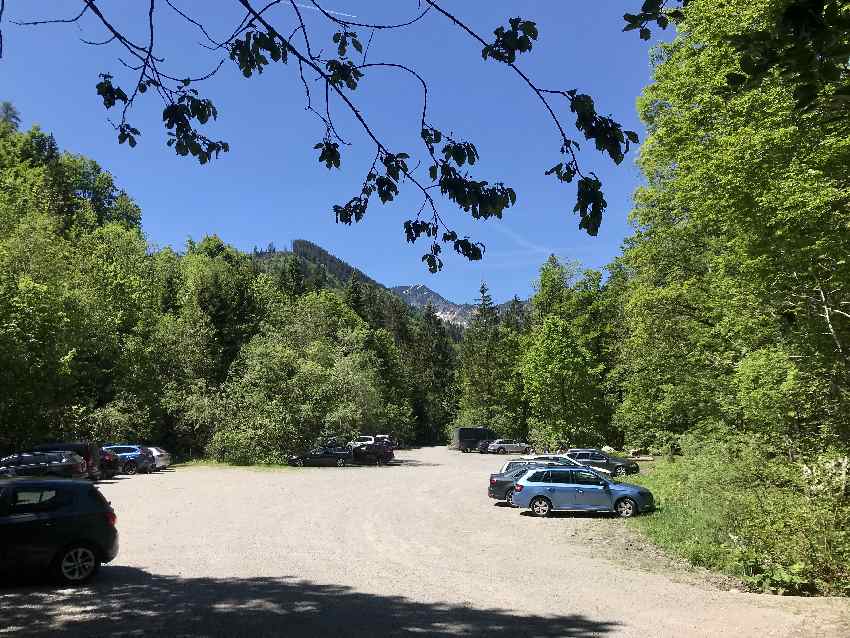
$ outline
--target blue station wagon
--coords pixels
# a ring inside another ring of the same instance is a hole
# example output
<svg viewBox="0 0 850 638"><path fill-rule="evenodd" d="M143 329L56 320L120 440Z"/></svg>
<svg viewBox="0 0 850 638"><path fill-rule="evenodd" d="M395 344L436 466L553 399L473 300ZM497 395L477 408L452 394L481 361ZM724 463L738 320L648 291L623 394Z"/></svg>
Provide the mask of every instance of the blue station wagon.
<svg viewBox="0 0 850 638"><path fill-rule="evenodd" d="M530 509L536 516L547 516L553 511L588 511L611 512L625 518L654 509L654 500L650 491L640 486L614 482L587 468L561 468L541 469L531 469L517 481L512 499L515 506Z"/></svg>

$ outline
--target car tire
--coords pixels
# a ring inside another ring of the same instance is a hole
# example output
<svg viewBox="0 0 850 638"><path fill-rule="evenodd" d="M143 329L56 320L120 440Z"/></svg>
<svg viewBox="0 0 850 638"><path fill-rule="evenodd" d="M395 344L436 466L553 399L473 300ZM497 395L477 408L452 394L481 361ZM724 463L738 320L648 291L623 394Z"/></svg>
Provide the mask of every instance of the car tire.
<svg viewBox="0 0 850 638"><path fill-rule="evenodd" d="M126 461L123 466L123 473L131 476L134 475L138 472L138 464L134 461Z"/></svg>
<svg viewBox="0 0 850 638"><path fill-rule="evenodd" d="M548 517L552 510L552 506L550 501L544 497L535 497L531 502L529 506L531 511L535 516L542 517Z"/></svg>
<svg viewBox="0 0 850 638"><path fill-rule="evenodd" d="M614 477L615 476L622 476L626 475L627 472L625 466L616 466L613 472Z"/></svg>
<svg viewBox="0 0 850 638"><path fill-rule="evenodd" d="M77 543L64 548L55 558L52 569L54 575L59 582L68 585L81 585L93 578L100 568L100 561L97 550L89 544L83 543Z"/></svg>
<svg viewBox="0 0 850 638"><path fill-rule="evenodd" d="M505 454L506 452L505 448L501 448L501 447L496 451L500 454Z"/></svg>
<svg viewBox="0 0 850 638"><path fill-rule="evenodd" d="M338 459L336 463L337 467L344 467L346 463L345 464L345 459Z"/></svg>
<svg viewBox="0 0 850 638"><path fill-rule="evenodd" d="M303 460L299 459L295 461L294 464L297 467L303 467L304 465L304 464Z"/></svg>
<svg viewBox="0 0 850 638"><path fill-rule="evenodd" d="M531 453L531 448L527 446L524 450L524 454L528 455L529 454Z"/></svg>
<svg viewBox="0 0 850 638"><path fill-rule="evenodd" d="M626 497L618 500L614 506L615 513L622 518L628 518L632 517L638 513L638 508L636 502L630 498Z"/></svg>
<svg viewBox="0 0 850 638"><path fill-rule="evenodd" d="M505 496L505 501L509 506L513 507L513 501L514 489L512 488L508 490L507 489Z"/></svg>

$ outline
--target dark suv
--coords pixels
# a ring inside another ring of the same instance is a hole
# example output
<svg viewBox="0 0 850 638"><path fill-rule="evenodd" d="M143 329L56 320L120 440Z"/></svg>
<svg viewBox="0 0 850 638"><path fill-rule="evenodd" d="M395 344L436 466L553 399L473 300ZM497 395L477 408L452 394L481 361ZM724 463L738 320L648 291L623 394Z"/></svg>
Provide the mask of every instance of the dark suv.
<svg viewBox="0 0 850 638"><path fill-rule="evenodd" d="M110 562L118 553L118 536L115 513L98 489L89 482L60 479L10 479L0 482L0 570L22 575L28 570L49 570L59 580L67 584L82 584L95 575L101 564Z"/></svg>
<svg viewBox="0 0 850 638"><path fill-rule="evenodd" d="M84 459L86 464L86 470L90 479L97 480L101 478L100 457L100 446L96 443L89 441L81 441L77 442L54 443L35 446L32 451L43 452L49 452L70 451L76 453Z"/></svg>
<svg viewBox="0 0 850 638"><path fill-rule="evenodd" d="M57 477L76 479L84 479L88 477L86 464L83 458L72 452L28 452L11 455L0 459L0 476L14 477L19 476L34 476Z"/></svg>
<svg viewBox="0 0 850 638"><path fill-rule="evenodd" d="M597 449L587 448L581 449L569 449L567 453L568 457L573 459L584 465L610 472L613 476L620 476L639 473L639 467L637 463L631 460L619 457L611 456Z"/></svg>

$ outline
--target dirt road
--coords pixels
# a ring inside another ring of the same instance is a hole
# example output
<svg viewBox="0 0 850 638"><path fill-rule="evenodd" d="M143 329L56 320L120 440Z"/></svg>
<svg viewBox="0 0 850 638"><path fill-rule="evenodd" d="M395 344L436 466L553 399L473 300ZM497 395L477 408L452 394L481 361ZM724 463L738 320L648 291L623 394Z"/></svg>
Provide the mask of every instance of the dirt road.
<svg viewBox="0 0 850 638"><path fill-rule="evenodd" d="M122 551L91 586L76 591L43 585L0 587L0 633L65 635L308 636L459 635L516 636L759 636L850 636L847 600L784 598L723 591L691 574L624 566L631 561L601 558L596 541L627 532L622 520L567 515L541 520L495 504L486 497L487 475L502 463L503 457L452 452L440 447L400 452L395 467L313 468L273 471L188 466L160 474L122 479L100 487L117 509Z"/></svg>

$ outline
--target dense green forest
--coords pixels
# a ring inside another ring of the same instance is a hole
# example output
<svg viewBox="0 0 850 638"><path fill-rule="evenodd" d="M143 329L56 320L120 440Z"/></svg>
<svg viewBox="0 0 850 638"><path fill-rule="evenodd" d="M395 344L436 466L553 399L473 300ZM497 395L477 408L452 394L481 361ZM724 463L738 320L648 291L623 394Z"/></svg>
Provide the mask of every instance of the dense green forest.
<svg viewBox="0 0 850 638"><path fill-rule="evenodd" d="M432 313L414 311L381 285L308 241L244 254L214 236L188 242L182 253L150 247L140 229L141 210L93 160L60 151L52 137L37 128L22 133L11 116L0 127L0 448L16 448L51 437L85 437L157 441L183 452L239 463L278 462L324 435L385 431L407 440L441 442L456 425L488 425L505 436L526 437L538 446L585 445L644 448L665 457L643 481L657 493L662 509L637 523L654 540L696 563L734 573L756 588L782 592L850 594L850 419L850 201L850 121L825 105L799 110L793 90L772 70L751 89L730 94L726 77L740 67L740 55L726 37L768 18L776 3L691 1L674 40L653 49L653 80L637 103L648 133L637 160L646 180L634 197L633 228L621 254L602 272L552 258L542 265L531 304L513 302L500 312L483 285L475 318L461 337Z"/></svg>
<svg viewBox="0 0 850 638"><path fill-rule="evenodd" d="M413 311L393 294L354 275L343 286L322 260L309 260L309 245L301 241L294 252L263 251L245 255L213 236L189 243L181 255L170 249L153 250L140 231L141 210L94 161L59 150L53 138L37 128L17 133L13 121L0 124L0 350L0 449L15 449L49 438L92 437L101 440L159 441L179 451L237 462L279 462L324 435L349 436L361 430L387 431L406 440L437 441L453 416L454 348L445 328L433 313Z"/></svg>

